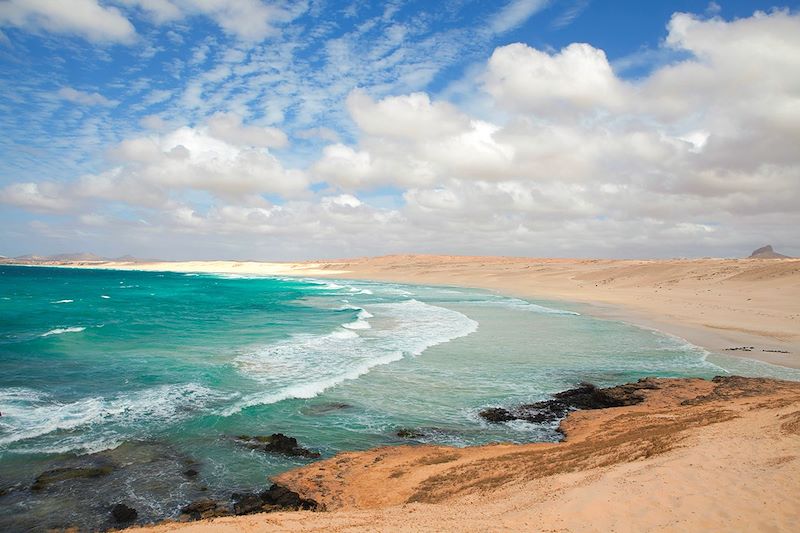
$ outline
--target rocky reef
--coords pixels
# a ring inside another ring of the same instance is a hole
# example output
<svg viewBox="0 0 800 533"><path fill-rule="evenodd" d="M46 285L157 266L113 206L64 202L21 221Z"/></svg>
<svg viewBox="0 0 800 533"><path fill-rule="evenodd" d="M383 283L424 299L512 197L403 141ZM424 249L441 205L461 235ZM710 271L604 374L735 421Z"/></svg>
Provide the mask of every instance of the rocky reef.
<svg viewBox="0 0 800 533"><path fill-rule="evenodd" d="M543 423L554 422L564 418L570 412L576 410L600 409L633 405L640 403L644 400L643 390L652 390L658 388L655 380L651 378L644 378L636 382L607 388L600 388L590 383L581 383L578 387L555 394L552 399L518 406L513 408L493 407L480 411L479 416L487 421L495 423L517 420L522 420L534 423Z"/></svg>
<svg viewBox="0 0 800 533"><path fill-rule="evenodd" d="M287 436L281 433L276 433L268 436L257 436L241 435L235 438L240 443L255 449L260 449L266 452L277 453L290 456L310 458L319 458L321 454L300 446L296 438Z"/></svg>

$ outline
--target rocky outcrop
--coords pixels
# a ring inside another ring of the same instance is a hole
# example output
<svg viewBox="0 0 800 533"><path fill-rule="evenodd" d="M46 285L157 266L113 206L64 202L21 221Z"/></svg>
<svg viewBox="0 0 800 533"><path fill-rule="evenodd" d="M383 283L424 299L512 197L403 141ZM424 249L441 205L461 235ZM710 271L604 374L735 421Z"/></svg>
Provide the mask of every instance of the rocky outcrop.
<svg viewBox="0 0 800 533"><path fill-rule="evenodd" d="M571 411L585 409L600 409L633 405L640 403L645 399L642 390L657 389L658 385L655 380L645 378L636 382L608 388L599 388L590 383L581 383L578 387L555 394L552 399L520 406L510 409L499 407L493 407L482 410L478 415L490 422L496 423L514 420L523 420L533 423L543 423L554 422L563 418Z"/></svg>
<svg viewBox="0 0 800 533"><path fill-rule="evenodd" d="M133 508L121 503L118 503L112 507L111 512L112 517L115 523L120 524L127 524L133 522L138 517L138 512Z"/></svg>
<svg viewBox="0 0 800 533"><path fill-rule="evenodd" d="M775 252L771 245L767 245L753 251L749 257L749 258L766 259L788 259L791 257Z"/></svg>
<svg viewBox="0 0 800 533"><path fill-rule="evenodd" d="M278 484L272 484L270 488L260 493L233 494L230 501L217 500L208 498L197 500L184 507L181 511L180 520L187 521L233 515L244 515L267 512L306 510L318 510L319 506L316 501L300 497L298 493Z"/></svg>
<svg viewBox="0 0 800 533"><path fill-rule="evenodd" d="M401 428L396 431L396 436L401 438L408 439L418 439L423 437L424 433L420 430L409 428Z"/></svg>
<svg viewBox="0 0 800 533"><path fill-rule="evenodd" d="M232 514L230 506L227 502L207 498L203 498L192 502L181 509L180 521L186 521L197 520L224 516L228 516Z"/></svg>
<svg viewBox="0 0 800 533"><path fill-rule="evenodd" d="M261 449L266 452L279 453L284 455L309 458L319 458L321 454L300 446L296 438L287 436L281 433L278 433L267 436L254 436L242 435L237 437L236 440L243 444L255 449Z"/></svg>

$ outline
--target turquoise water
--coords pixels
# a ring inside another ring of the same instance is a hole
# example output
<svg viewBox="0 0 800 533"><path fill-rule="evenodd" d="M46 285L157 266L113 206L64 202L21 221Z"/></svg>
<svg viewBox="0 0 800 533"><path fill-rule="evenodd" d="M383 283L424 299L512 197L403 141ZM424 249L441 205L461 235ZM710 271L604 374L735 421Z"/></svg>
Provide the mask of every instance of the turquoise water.
<svg viewBox="0 0 800 533"><path fill-rule="evenodd" d="M235 435L283 432L327 457L339 451L410 442L395 436L398 428L414 428L424 435L414 441L463 446L498 441L555 440L554 427L519 423L488 425L476 415L483 407L536 401L584 380L609 386L647 376L712 376L729 372L800 379L800 372L746 360L713 355L673 337L621 323L593 318L560 304L513 299L475 290L362 282L0 266L0 489L10 489L0 502L0 529L25 530L72 524L95 528L106 527L107 507L120 500L136 506L143 521L173 516L182 504L201 496L227 496L231 491L263 488L268 476L309 461L253 451L236 443ZM42 494L28 490L36 475L49 468L89 458L105 458L125 467L104 479L61 484ZM200 472L196 478L181 477L188 464Z"/></svg>

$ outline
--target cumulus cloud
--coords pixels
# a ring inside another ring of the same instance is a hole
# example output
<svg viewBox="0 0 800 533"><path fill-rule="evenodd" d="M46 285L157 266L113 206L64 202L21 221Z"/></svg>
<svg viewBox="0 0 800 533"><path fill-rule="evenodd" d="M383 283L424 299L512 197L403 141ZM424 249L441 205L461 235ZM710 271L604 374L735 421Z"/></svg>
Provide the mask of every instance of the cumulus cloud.
<svg viewBox="0 0 800 533"><path fill-rule="evenodd" d="M571 255L658 255L727 253L767 242L793 242L800 219L800 106L800 15L777 11L731 21L679 13L671 17L663 46L680 53L681 60L656 68L639 80L625 79L616 73L602 50L579 42L557 50L541 50L519 43L496 48L478 74L460 82L489 103L479 116L441 97L421 92L383 96L369 88L352 90L342 103L356 130L342 136L321 127L295 133L298 138L324 138L330 142L301 169L287 168L271 150L288 147L286 135L280 130L244 122L238 114L217 114L195 126L174 127L152 118L153 133L125 139L109 152L113 167L69 183L17 183L0 191L0 201L32 210L61 212L102 199L141 208L143 224L110 220L143 241L155 233L176 241L187 234L219 239L220 256L237 242L257 243L282 258L409 251L430 252ZM372 200L383 193L400 197L395 204Z"/></svg>
<svg viewBox="0 0 800 533"><path fill-rule="evenodd" d="M31 210L35 212L59 212L66 211L73 207L73 203L61 195L62 187L52 183L39 183L26 182L22 183L14 183L7 186L0 190L0 203L4 203Z"/></svg>
<svg viewBox="0 0 800 533"><path fill-rule="evenodd" d="M243 126L240 116L230 113L220 113L211 117L207 123L209 133L214 137L235 145L241 145L257 147L285 147L288 142L286 135L281 130L270 127Z"/></svg>
<svg viewBox="0 0 800 533"><path fill-rule="evenodd" d="M104 200L154 208L168 209L175 205L175 200L190 191L203 192L218 200L248 204L267 205L264 195L277 195L288 198L304 197L309 183L306 174L299 170L287 169L266 147L286 145L286 136L278 130L245 126L234 115L216 115L200 127L181 127L170 131L126 139L109 150L109 159L115 165L102 173L84 175L72 183L15 183L2 190L0 202L41 211L58 211L97 200Z"/></svg>
<svg viewBox="0 0 800 533"><path fill-rule="evenodd" d="M572 44L555 54L540 51L523 44L518 43L496 49L490 58L484 81L485 87L498 104L512 111L535 113L539 115L596 109L618 109L626 100L626 85L617 78L607 60L604 52L587 44Z"/></svg>
<svg viewBox="0 0 800 533"><path fill-rule="evenodd" d="M108 42L131 43L135 39L136 33L135 28L116 7L100 5L97 0L72 0L68 2L55 0L7 0L0 3L0 25L17 27L36 32L43 31L75 35L97 42Z"/></svg>
<svg viewBox="0 0 800 533"><path fill-rule="evenodd" d="M496 48L478 82L504 118L491 123L466 116L446 102L436 101L421 93L373 100L359 90L348 97L348 110L362 133L357 146L329 145L313 169L318 176L350 192L388 185L406 188L404 213L410 225L468 227L475 231L511 232L521 238L535 239L538 229L560 221L557 233L572 235L578 229L595 232L608 227L624 228L629 240L645 234L648 245L702 238L704 242L721 242L720 231L752 232L742 223L765 228L763 221L779 215L795 221L800 200L800 132L797 101L800 84L800 17L780 11L731 22L678 13L671 18L666 45L689 54L689 58L656 70L641 81L619 79L602 51L587 44L573 44L555 52L537 50L521 43ZM776 234L788 235L783 222L771 230Z"/></svg>
<svg viewBox="0 0 800 533"><path fill-rule="evenodd" d="M119 164L108 172L82 177L76 192L83 196L97 197L151 205L166 204L170 191L190 189L207 192L219 198L261 202L260 195L275 194L290 197L302 195L309 184L304 172L284 168L280 161L263 146L285 143L285 136L270 130L256 129L250 130L229 117L213 117L208 125L197 128L183 127L167 133L129 139L122 142L111 150L110 155Z"/></svg>

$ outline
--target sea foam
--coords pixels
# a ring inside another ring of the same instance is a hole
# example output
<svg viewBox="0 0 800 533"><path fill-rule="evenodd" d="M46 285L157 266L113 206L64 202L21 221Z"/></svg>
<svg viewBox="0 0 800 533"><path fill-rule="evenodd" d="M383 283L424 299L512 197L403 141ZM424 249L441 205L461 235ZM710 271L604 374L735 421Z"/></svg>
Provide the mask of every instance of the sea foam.
<svg viewBox="0 0 800 533"><path fill-rule="evenodd" d="M139 423L157 421L172 422L184 418L216 401L232 399L231 395L210 389L195 383L178 385L167 385L118 394L110 398L88 397L70 402L59 401L43 391L17 387L0 389L0 411L2 415L0 429L0 449L11 444L49 435L48 443L24 450L38 452L67 451L75 449L95 451L109 447L112 443L123 439L126 433ZM83 432L84 428L92 430Z"/></svg>
<svg viewBox="0 0 800 533"><path fill-rule="evenodd" d="M45 337L53 335L59 335L67 333L74 333L83 331L87 328L80 326L74 326L76 327L56 328L48 331L40 335L41 337Z"/></svg>
<svg viewBox="0 0 800 533"><path fill-rule="evenodd" d="M359 320L366 321L367 315L381 321L381 327L367 330L356 328L340 329L324 335L301 334L238 357L236 363L241 373L262 383L268 392L246 396L223 413L232 414L248 406L273 403L291 398L311 398L344 381L357 378L377 366L400 360L405 356L417 356L430 347L468 335L477 329L478 323L459 312L410 299L402 302L370 305L371 312L359 313Z"/></svg>

